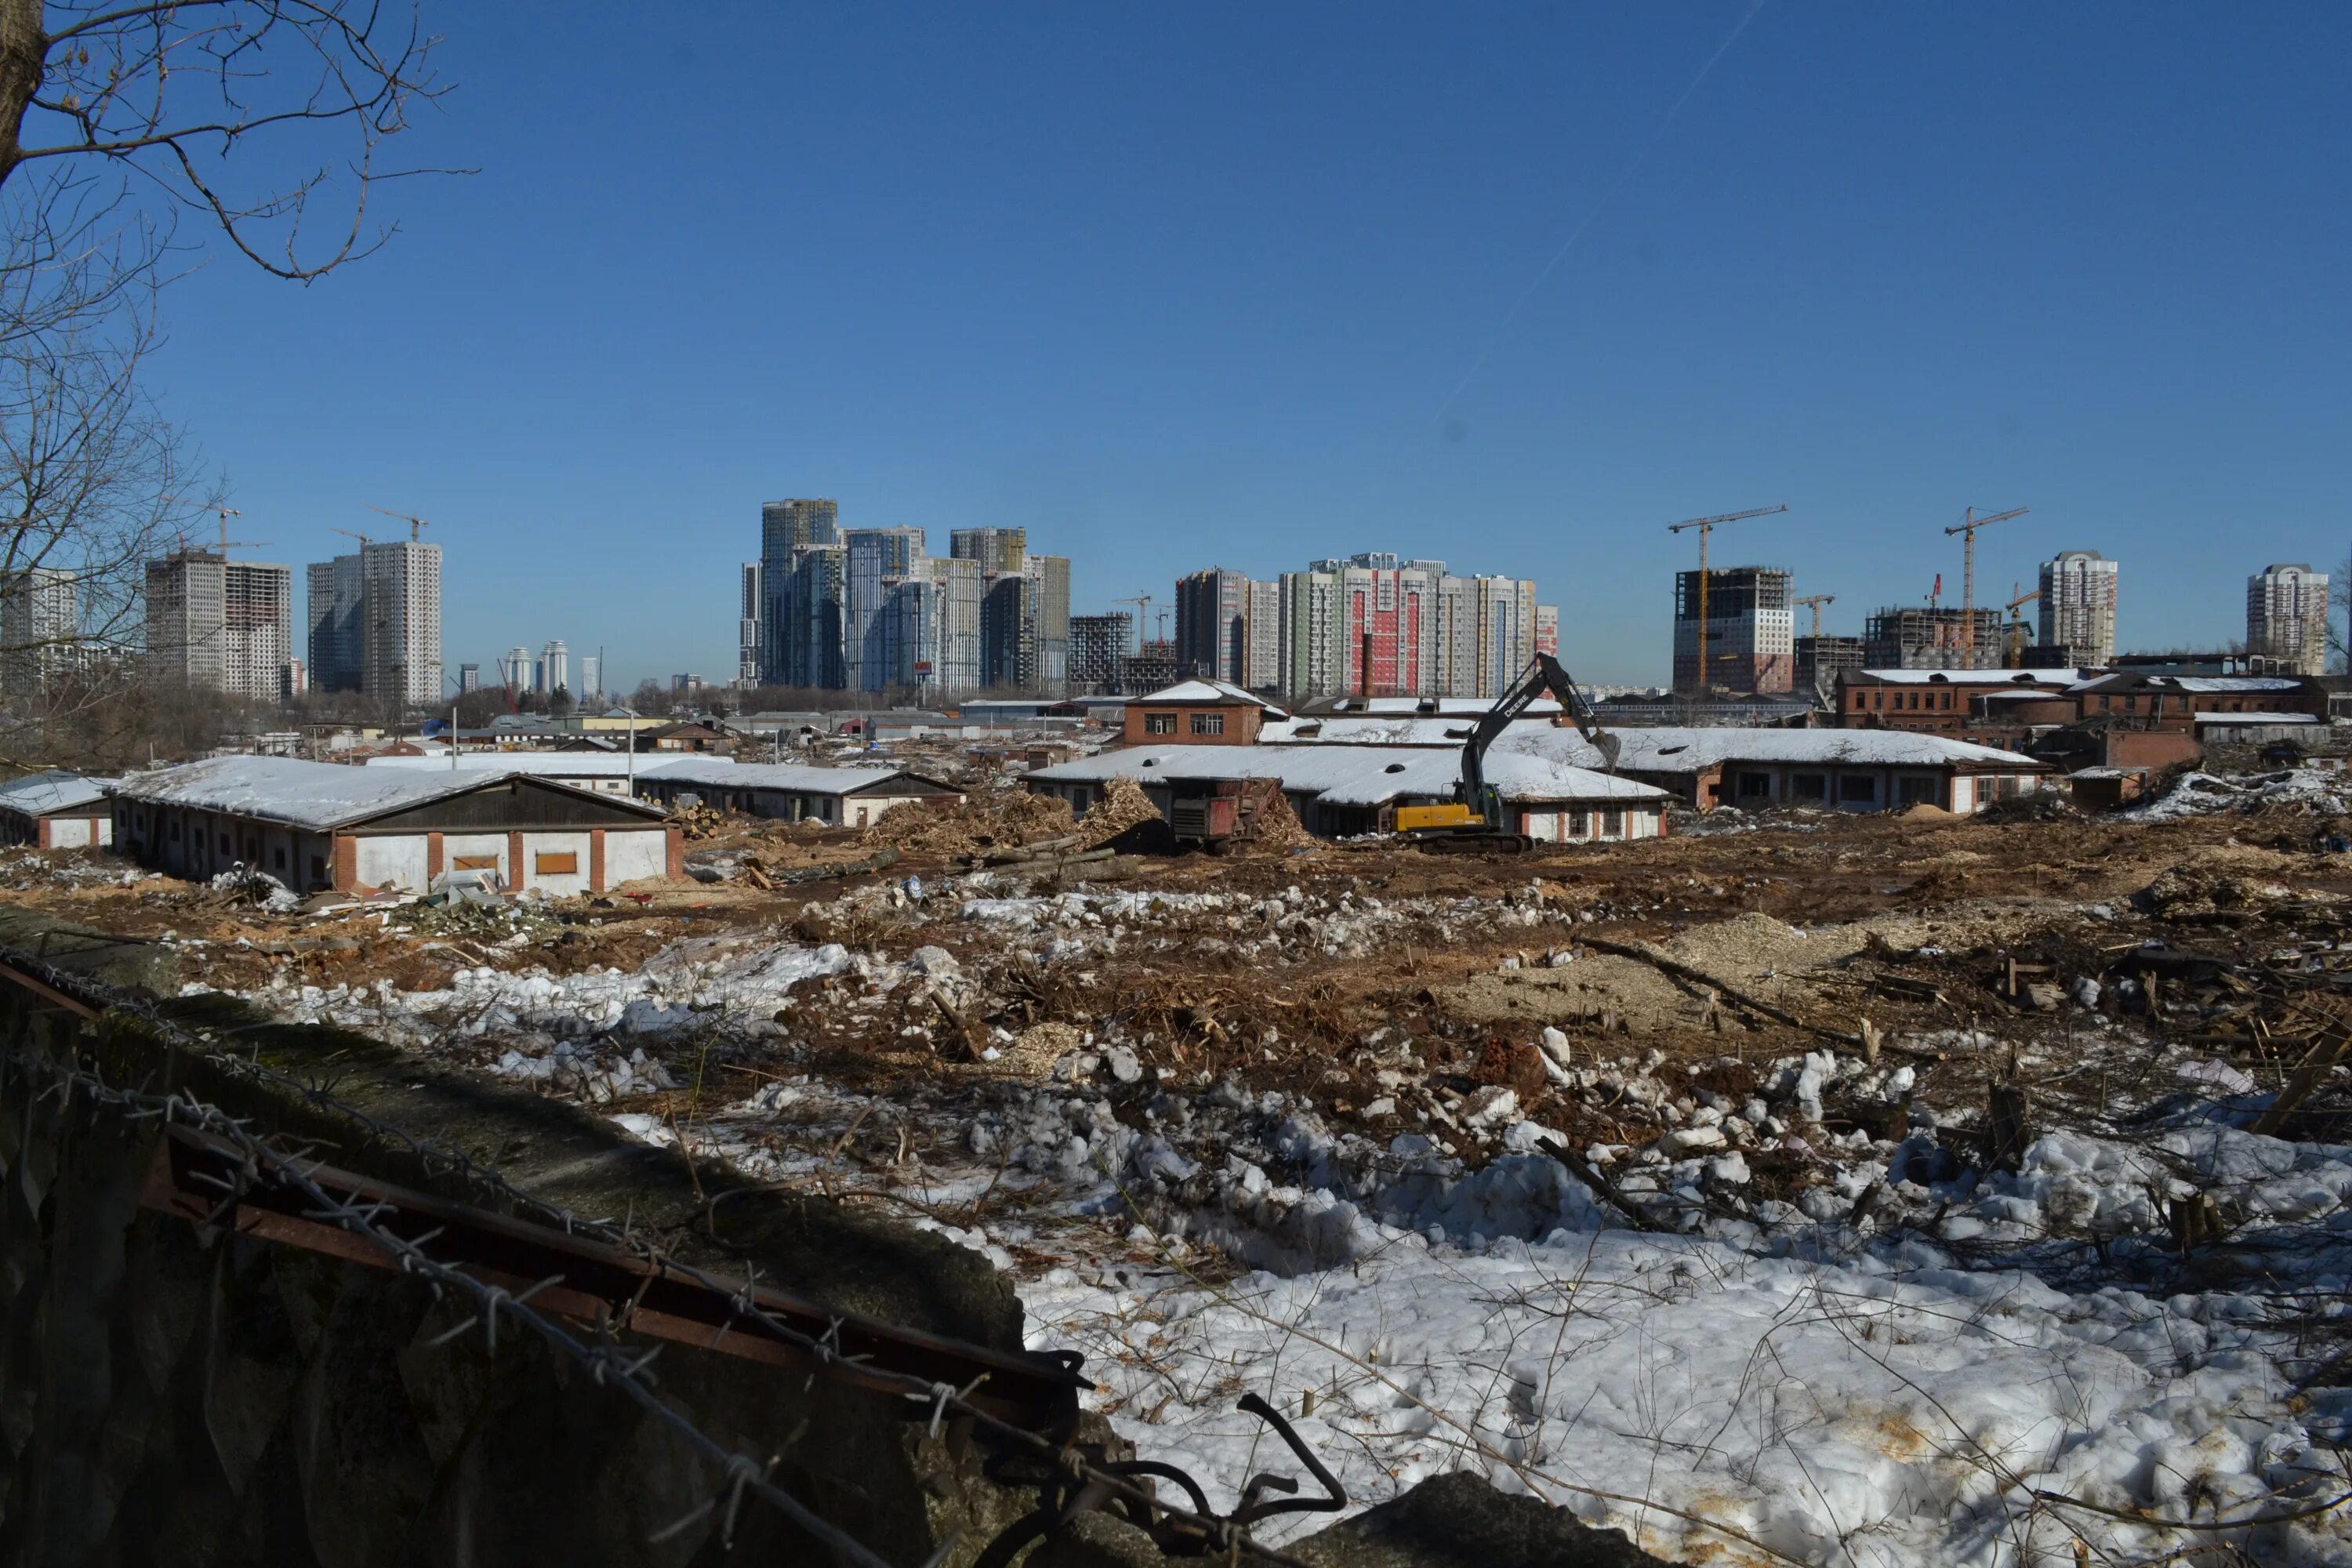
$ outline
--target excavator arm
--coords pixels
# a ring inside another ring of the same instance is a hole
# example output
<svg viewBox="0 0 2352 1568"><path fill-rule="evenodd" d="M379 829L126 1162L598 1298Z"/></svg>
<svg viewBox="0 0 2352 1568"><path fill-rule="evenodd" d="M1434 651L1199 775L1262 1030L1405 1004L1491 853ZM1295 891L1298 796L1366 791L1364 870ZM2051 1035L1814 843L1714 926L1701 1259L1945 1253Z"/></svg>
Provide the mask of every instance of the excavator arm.
<svg viewBox="0 0 2352 1568"><path fill-rule="evenodd" d="M1600 728L1590 704L1567 671L1551 654L1537 651L1528 667L1487 712L1481 716L1464 745L1460 801L1491 823L1494 818L1484 773L1484 760L1490 746L1538 697L1549 693L1570 718L1585 741L1602 755L1604 771L1614 772L1621 748L1619 738Z"/></svg>

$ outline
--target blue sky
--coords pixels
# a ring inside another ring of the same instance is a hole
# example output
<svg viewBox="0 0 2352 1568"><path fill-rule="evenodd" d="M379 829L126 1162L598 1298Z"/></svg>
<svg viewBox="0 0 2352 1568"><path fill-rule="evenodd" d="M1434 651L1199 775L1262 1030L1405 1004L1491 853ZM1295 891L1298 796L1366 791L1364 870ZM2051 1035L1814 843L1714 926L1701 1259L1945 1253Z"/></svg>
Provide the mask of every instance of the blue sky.
<svg viewBox="0 0 2352 1568"><path fill-rule="evenodd" d="M1877 605L1958 589L1961 508L2034 510L1980 536L1980 600L2066 547L2120 557L2123 644L2151 647L2241 636L2244 575L2272 560L2343 560L2352 428L2352 142L2343 102L2352 7L1915 5L1713 0L1633 6L829 6L718 3L682 8L425 0L457 89L409 140L408 158L481 171L380 191L403 231L385 253L302 289L219 256L173 292L156 387L228 480L257 555L302 563L352 546L331 529L392 531L368 502L424 514L446 552L446 654L453 666L553 637L608 655L611 680L733 670L735 565L754 552L761 499L834 496L848 526L1023 524L1034 548L1071 555L1081 612L1216 563L1265 575L1320 554L1383 548L1537 578L1578 674L1599 682L1665 678L1672 573L1694 553L1673 520L1786 500L1790 515L1718 531L1716 560L1788 564L1847 632Z"/></svg>

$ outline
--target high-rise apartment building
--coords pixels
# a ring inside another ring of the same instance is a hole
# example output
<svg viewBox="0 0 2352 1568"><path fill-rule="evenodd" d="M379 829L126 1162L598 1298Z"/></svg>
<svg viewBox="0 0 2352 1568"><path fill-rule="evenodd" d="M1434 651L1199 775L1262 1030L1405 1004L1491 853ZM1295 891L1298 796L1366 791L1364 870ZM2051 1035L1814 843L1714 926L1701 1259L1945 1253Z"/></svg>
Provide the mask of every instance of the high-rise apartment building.
<svg viewBox="0 0 2352 1568"><path fill-rule="evenodd" d="M2249 656L2269 660L2268 668L2277 672L2315 676L2326 672L2330 578L2303 563L2274 563L2248 578L2246 648Z"/></svg>
<svg viewBox="0 0 2352 1568"><path fill-rule="evenodd" d="M1535 613L1534 650L1557 658L1559 652L1559 608L1555 605L1538 605Z"/></svg>
<svg viewBox="0 0 2352 1568"><path fill-rule="evenodd" d="M817 634L814 622L829 613L837 618L841 605L837 596L830 605L796 596L801 586L823 587L825 573L818 572L813 584L803 584L798 576L804 549L835 546L841 542L837 503L831 500L809 499L770 501L761 507L761 591L763 601L756 617L761 623L760 679L764 683L794 686L838 685L835 681L807 679L809 652ZM799 678L795 678L790 651L796 642L801 647ZM833 644L838 647L841 631L836 618Z"/></svg>
<svg viewBox="0 0 2352 1568"><path fill-rule="evenodd" d="M602 707L604 693L601 681L602 674L601 654L583 654L580 659L579 689L573 694L579 702Z"/></svg>
<svg viewBox="0 0 2352 1568"><path fill-rule="evenodd" d="M1747 566L1707 571L1705 581L1704 679L1701 670L1701 573L1684 571L1675 574L1672 685L1678 695L1703 695L1705 691L1724 690L1743 695L1773 695L1790 693L1794 684L1794 617L1791 574L1784 569Z"/></svg>
<svg viewBox="0 0 2352 1568"><path fill-rule="evenodd" d="M442 685L441 546L412 541L365 543L361 550L363 604L362 692L404 709L438 704Z"/></svg>
<svg viewBox="0 0 2352 1568"><path fill-rule="evenodd" d="M462 662L459 666L457 680L458 690L461 695L472 693L481 689L481 665L478 662Z"/></svg>
<svg viewBox="0 0 2352 1568"><path fill-rule="evenodd" d="M2066 551L2040 566L2038 626L2040 647L2068 648L2067 664L2074 668L2108 665L2115 654L2118 563L2092 551Z"/></svg>
<svg viewBox="0 0 2352 1568"><path fill-rule="evenodd" d="M1021 574L1026 559L1025 528L987 527L950 531L950 557L975 561L984 574Z"/></svg>
<svg viewBox="0 0 2352 1568"><path fill-rule="evenodd" d="M1826 707L1835 704L1837 680L1842 673L1864 668L1866 646L1863 638L1825 635L1800 635L1795 640L1794 668L1794 694Z"/></svg>
<svg viewBox="0 0 2352 1568"><path fill-rule="evenodd" d="M740 565L739 616L739 660L736 684L747 689L760 684L761 668L763 595L761 586L762 563L751 561Z"/></svg>
<svg viewBox="0 0 2352 1568"><path fill-rule="evenodd" d="M560 690L569 693L571 689L568 648L562 639L551 639L545 645L541 654L544 689L551 693Z"/></svg>
<svg viewBox="0 0 2352 1568"><path fill-rule="evenodd" d="M1244 637L1244 662L1238 683L1255 693L1279 690L1282 672L1282 650L1281 585L1277 580L1253 580L1248 583Z"/></svg>
<svg viewBox="0 0 2352 1568"><path fill-rule="evenodd" d="M34 694L79 668L82 658L78 580L74 571L36 565L13 574L0 587L0 688L11 696Z"/></svg>
<svg viewBox="0 0 2352 1568"><path fill-rule="evenodd" d="M1176 658L1180 676L1205 678L1238 684L1244 679L1247 661L1246 638L1250 582L1244 574L1213 566L1180 578L1175 584L1175 629Z"/></svg>
<svg viewBox="0 0 2352 1568"><path fill-rule="evenodd" d="M150 669L160 678L257 700L276 700L284 689L284 668L292 657L290 566L232 561L217 551L183 549L146 564L145 654Z"/></svg>
<svg viewBox="0 0 2352 1568"><path fill-rule="evenodd" d="M1108 614L1068 616L1067 680L1072 692L1087 695L1108 693L1117 682L1120 662L1134 651L1134 620L1130 612L1119 611Z"/></svg>
<svg viewBox="0 0 2352 1568"><path fill-rule="evenodd" d="M306 643L311 689L322 692L359 691L362 680L364 637L361 556L350 554L307 565Z"/></svg>
<svg viewBox="0 0 2352 1568"><path fill-rule="evenodd" d="M1026 554L1022 571L1032 585L1027 617L1027 634L1033 645L1030 666L1025 668L1020 684L1028 689L1055 694L1066 692L1069 684L1071 562L1066 555Z"/></svg>
<svg viewBox="0 0 2352 1568"><path fill-rule="evenodd" d="M843 629L845 681L849 689L879 692L895 684L910 684L919 637L909 634L920 618L901 610L883 618L893 598L916 576L915 563L925 555L925 533L919 528L847 530L841 537L847 557Z"/></svg>
<svg viewBox="0 0 2352 1568"><path fill-rule="evenodd" d="M501 682L509 691L518 695L530 693L535 688L537 671L536 663L527 647L518 646L510 648L499 661Z"/></svg>
<svg viewBox="0 0 2352 1568"><path fill-rule="evenodd" d="M839 689L848 686L845 662L848 551L844 544L796 545L790 554L782 581L779 584L763 563L761 570L763 598L777 620L762 623L762 647L781 653L782 667L762 666L762 680L795 688Z"/></svg>

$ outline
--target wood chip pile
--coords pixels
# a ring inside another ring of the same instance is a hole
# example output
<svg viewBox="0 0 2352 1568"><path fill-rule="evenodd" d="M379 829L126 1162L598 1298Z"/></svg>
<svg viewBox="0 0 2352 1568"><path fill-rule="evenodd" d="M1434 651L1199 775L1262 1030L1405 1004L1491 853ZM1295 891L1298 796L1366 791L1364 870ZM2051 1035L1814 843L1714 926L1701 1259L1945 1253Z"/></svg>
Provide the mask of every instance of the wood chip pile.
<svg viewBox="0 0 2352 1568"><path fill-rule="evenodd" d="M1070 833L1073 816L1067 802L1056 797L1013 790L969 795L964 805L943 808L914 801L891 808L866 831L866 842L890 845L905 855L950 857L971 855L985 849L1020 845Z"/></svg>
<svg viewBox="0 0 2352 1568"><path fill-rule="evenodd" d="M1126 777L1115 777L1108 783L1101 799L1091 806L1077 826L1084 843L1089 847L1105 844L1139 824L1160 820L1162 814L1138 783Z"/></svg>

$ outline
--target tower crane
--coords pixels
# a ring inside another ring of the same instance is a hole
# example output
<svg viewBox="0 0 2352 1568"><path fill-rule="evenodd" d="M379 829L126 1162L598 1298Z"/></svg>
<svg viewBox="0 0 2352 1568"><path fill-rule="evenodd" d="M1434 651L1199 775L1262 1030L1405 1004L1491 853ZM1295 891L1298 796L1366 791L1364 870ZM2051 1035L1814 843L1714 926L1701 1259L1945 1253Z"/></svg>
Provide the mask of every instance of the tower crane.
<svg viewBox="0 0 2352 1568"><path fill-rule="evenodd" d="M420 540L422 529L429 525L425 520L411 515L402 513L370 503L370 509L410 524L412 531L412 542Z"/></svg>
<svg viewBox="0 0 2352 1568"><path fill-rule="evenodd" d="M1978 528L2026 514L2031 507L2021 507L1980 519L1975 517L1972 506L1964 511L1964 523L1946 528L1946 535L1959 534L1964 535L1964 581L1962 647L1972 656L1974 633L1973 608L1974 535Z"/></svg>
<svg viewBox="0 0 2352 1568"><path fill-rule="evenodd" d="M363 548L373 541L372 537L354 531L333 527L331 531L354 539L360 542Z"/></svg>
<svg viewBox="0 0 2352 1568"><path fill-rule="evenodd" d="M1792 602L1798 605L1810 607L1811 611L1811 636L1818 640L1822 634L1822 606L1835 602L1835 595L1815 595L1795 598Z"/></svg>
<svg viewBox="0 0 2352 1568"><path fill-rule="evenodd" d="M1693 528L1699 529L1699 594L1697 632L1696 694L1703 697L1707 690L1707 617L1709 585L1707 567L1708 540L1714 526L1741 520L1786 512L1790 509L1785 504L1693 519L1667 526L1671 534Z"/></svg>
<svg viewBox="0 0 2352 1568"><path fill-rule="evenodd" d="M2024 605L2042 599L2043 592L2037 590L2012 597L2005 606L2011 617L2008 640L2007 668L2020 668L2024 644L2024 624L2018 613ZM2012 583L2013 595L2021 584Z"/></svg>
<svg viewBox="0 0 2352 1568"><path fill-rule="evenodd" d="M218 514L220 537L217 548L224 558L230 548L259 548L267 546L270 542L255 542L231 541L228 537L229 526L228 520L233 517L242 518L242 511L219 503L205 508ZM161 497L163 501L181 501L184 498L174 496ZM180 536L182 550L186 549L185 535L184 531Z"/></svg>
<svg viewBox="0 0 2352 1568"><path fill-rule="evenodd" d="M1146 594L1137 596L1113 600L1113 604L1136 605L1138 612L1136 621L1137 645L1135 651L1139 652L1141 645L1149 634L1150 607L1153 601L1151 595Z"/></svg>

